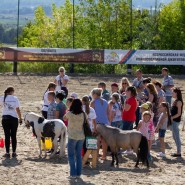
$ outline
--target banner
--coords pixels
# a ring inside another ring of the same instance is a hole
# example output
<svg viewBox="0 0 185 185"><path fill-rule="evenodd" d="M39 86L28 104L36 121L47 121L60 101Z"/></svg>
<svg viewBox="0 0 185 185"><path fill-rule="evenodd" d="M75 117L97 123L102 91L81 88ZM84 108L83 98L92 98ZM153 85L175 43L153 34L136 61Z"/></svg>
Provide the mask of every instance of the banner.
<svg viewBox="0 0 185 185"><path fill-rule="evenodd" d="M58 62L77 63L103 63L104 61L104 51L102 50L95 50L75 49L69 49L49 48L0 48L0 61L17 61L22 62L20 61L39 62Z"/></svg>
<svg viewBox="0 0 185 185"><path fill-rule="evenodd" d="M185 65L185 50L105 50L105 59L104 63L107 64L133 64L152 65Z"/></svg>
<svg viewBox="0 0 185 185"><path fill-rule="evenodd" d="M185 65L185 50L97 50L75 49L71 49L49 48L0 48L0 61L16 61L20 62L24 61L33 62L53 62L76 63L88 63L121 64L131 64L154 65Z"/></svg>

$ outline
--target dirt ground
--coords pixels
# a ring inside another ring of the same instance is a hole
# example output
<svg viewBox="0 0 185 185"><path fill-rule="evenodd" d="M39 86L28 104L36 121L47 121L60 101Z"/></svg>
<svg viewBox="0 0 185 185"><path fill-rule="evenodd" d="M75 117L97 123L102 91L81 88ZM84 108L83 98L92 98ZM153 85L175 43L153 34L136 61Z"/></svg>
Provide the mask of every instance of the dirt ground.
<svg viewBox="0 0 185 185"><path fill-rule="evenodd" d="M136 159L134 155L120 157L120 163L119 167L110 167L111 157L108 157L108 160L103 163L99 159L97 169L93 169L90 167L84 167L82 178L76 181L67 179L69 175L69 167L67 159L67 155L61 159L57 157L53 159L49 159L49 155L46 159L38 159L38 147L35 139L32 135L31 130L26 129L24 125L19 126L18 133L18 144L17 151L18 155L17 159L5 159L0 157L0 185L56 185L61 184L68 185L66 184L93 185L105 185L103 184L112 185L123 185L142 184L153 185L153 184L176 185L185 184L185 156L184 147L185 133L181 130L182 148L182 158L178 159L171 158L170 154L176 150L172 136L171 131L167 130L166 143L166 148L167 159L161 159L156 156L160 146L153 146L152 153L154 161L149 170L145 167L140 165L139 169L134 169L135 159ZM20 100L22 113L29 111L33 111L40 114L43 93L44 93L49 82L54 80L54 76L19 75L20 76L4 75L0 75L0 95L3 95L4 90L7 86L12 85L15 87L15 93ZM89 94L92 88L97 86L98 82L103 80L107 82L109 88L112 81L113 82L120 82L121 77L75 76L71 76L69 86L70 93L77 92L81 98L84 95ZM175 77L175 84L185 90L185 86L184 77L179 78ZM0 136L4 137L1 125L0 127ZM4 154L4 149L0 149L0 156ZM128 78L131 80L134 78Z"/></svg>

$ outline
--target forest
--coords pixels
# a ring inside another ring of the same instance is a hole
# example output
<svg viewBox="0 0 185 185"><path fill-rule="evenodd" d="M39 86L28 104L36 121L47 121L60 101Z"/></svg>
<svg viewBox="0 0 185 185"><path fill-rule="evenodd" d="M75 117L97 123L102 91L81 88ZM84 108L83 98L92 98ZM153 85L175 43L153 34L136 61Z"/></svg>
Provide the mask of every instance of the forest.
<svg viewBox="0 0 185 185"><path fill-rule="evenodd" d="M174 50L185 50L185 0L174 0L170 3L164 6L156 4L155 9L133 9L131 15L130 3L124 0L101 0L97 1L89 0L81 0L74 6L74 18L73 15L73 7L70 0L66 0L64 4L58 7L53 3L52 8L51 16L47 15L42 6L39 6L35 11L35 16L33 21L29 21L23 29L19 39L19 46L24 47L68 48L76 47L74 48L97 49L129 49ZM78 65L75 65L75 72L98 73L123 73L125 69L125 66L99 65ZM53 69L52 64L44 64L40 67L34 63L30 64L26 63L27 64L21 64L20 69L22 71L26 70L28 64L30 69L37 70L44 70L49 72ZM160 73L160 66L153 67L149 66L140 66L149 73ZM171 72L180 72L182 67L178 67L171 66ZM69 64L65 64L65 68L69 68ZM139 66L135 66L136 69Z"/></svg>

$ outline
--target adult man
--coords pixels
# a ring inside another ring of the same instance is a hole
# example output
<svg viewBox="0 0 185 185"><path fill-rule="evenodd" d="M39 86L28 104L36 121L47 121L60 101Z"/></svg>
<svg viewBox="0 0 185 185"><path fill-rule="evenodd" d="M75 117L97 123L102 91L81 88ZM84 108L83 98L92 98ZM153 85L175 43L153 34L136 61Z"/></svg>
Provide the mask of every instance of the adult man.
<svg viewBox="0 0 185 185"><path fill-rule="evenodd" d="M136 77L133 81L133 86L135 86L138 93L142 92L144 87L143 86L143 76L141 75L143 75L141 70L139 68L136 72Z"/></svg>
<svg viewBox="0 0 185 185"><path fill-rule="evenodd" d="M163 68L162 70L162 74L164 78L163 77L162 88L164 90L166 98L166 102L168 102L171 107L172 92L172 89L174 86L173 78L168 74L169 72L168 68Z"/></svg>

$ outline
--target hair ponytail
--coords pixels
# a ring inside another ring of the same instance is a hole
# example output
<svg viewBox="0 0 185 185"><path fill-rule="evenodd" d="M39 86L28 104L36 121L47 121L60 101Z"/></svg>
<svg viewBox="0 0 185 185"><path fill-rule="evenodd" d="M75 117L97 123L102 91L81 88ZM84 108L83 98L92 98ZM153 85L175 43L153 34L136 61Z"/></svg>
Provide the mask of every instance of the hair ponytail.
<svg viewBox="0 0 185 185"><path fill-rule="evenodd" d="M89 107L90 103L89 98L88 96L84 96L82 99L83 103L84 101L85 107L85 111L87 115L90 113L90 105Z"/></svg>
<svg viewBox="0 0 185 185"><path fill-rule="evenodd" d="M171 120L170 107L168 102L163 102L161 104L164 108L165 106L167 110L168 122L168 126L167 124L168 127L171 126L172 123Z"/></svg>
<svg viewBox="0 0 185 185"><path fill-rule="evenodd" d="M8 95L13 92L14 92L14 88L12 87L8 87L4 92L4 104L7 96Z"/></svg>

